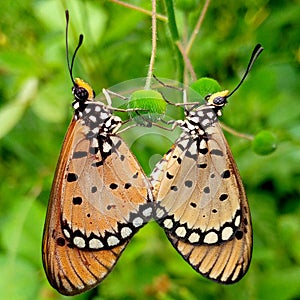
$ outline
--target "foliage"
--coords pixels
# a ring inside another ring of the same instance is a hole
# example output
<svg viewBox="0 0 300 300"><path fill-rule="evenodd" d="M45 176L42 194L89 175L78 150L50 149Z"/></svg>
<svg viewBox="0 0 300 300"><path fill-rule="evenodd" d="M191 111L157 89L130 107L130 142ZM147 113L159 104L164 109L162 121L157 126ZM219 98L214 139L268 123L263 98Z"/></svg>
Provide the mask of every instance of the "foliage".
<svg viewBox="0 0 300 300"><path fill-rule="evenodd" d="M300 53L299 2L283 0L228 1L214 0L210 5L203 24L189 55L198 78L206 76L217 79L225 89L232 89L245 68L253 47L258 41L266 48L253 68L249 77L224 110L223 122L239 131L254 135L267 129L278 139L278 148L271 155L259 156L253 152L249 141L226 134L239 167L248 196L253 219L254 235L254 248L253 259L248 274L237 285L225 286L204 279L185 263L171 246L158 226L152 222L146 226L134 237L115 268L99 287L73 299L221 299L300 299L300 255L300 168L300 110L298 94L300 76L299 67ZM67 71L65 54L64 9L69 8L71 17L70 49L74 49L79 33L84 33L85 38L76 60L74 74L91 83L97 94L101 89L127 80L146 76L151 50L151 18L143 13L123 7L108 1L19 0L1 2L2 11L0 33L0 136L1 140L0 191L1 197L0 208L0 299L63 299L49 285L45 277L41 261L41 244L43 224L54 171L64 134L71 116L71 82ZM174 45L174 36L165 22L158 20L158 43L155 73L159 78L182 79L180 56ZM158 155L166 152L172 141L160 136L143 136L132 144L132 149L148 173L153 166L153 160L157 161ZM181 40L192 31L201 11L202 1L179 1L174 2L178 33ZM133 0L132 3L149 10L151 6L150 1ZM166 15L164 1L158 1L158 12Z"/></svg>

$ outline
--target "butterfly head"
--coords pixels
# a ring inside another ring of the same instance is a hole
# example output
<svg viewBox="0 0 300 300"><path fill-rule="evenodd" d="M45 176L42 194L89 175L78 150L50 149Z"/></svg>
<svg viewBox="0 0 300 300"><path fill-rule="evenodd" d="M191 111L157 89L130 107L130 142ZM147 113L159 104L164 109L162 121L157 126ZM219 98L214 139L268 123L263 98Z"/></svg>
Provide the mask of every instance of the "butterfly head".
<svg viewBox="0 0 300 300"><path fill-rule="evenodd" d="M76 55L83 42L83 35L81 34L80 33L79 38L77 46L72 56L71 60L70 61L69 54L68 38L69 18L69 13L67 9L66 12L66 56L68 69L70 76L71 80L73 84L72 92L75 98L75 102L79 102L92 101L95 97L95 93L89 84L79 78L74 78L73 75L73 68Z"/></svg>
<svg viewBox="0 0 300 300"><path fill-rule="evenodd" d="M221 116L222 114L221 109L226 105L228 96L229 96L229 91L227 90L223 90L225 91L218 92L211 94L210 94L205 97L206 105L207 106L214 111L217 115L217 116Z"/></svg>
<svg viewBox="0 0 300 300"><path fill-rule="evenodd" d="M219 109L221 109L227 102L227 98L229 94L229 92L228 90L224 90L224 91L213 93L215 94L210 94L205 97L206 102L208 105L212 105Z"/></svg>
<svg viewBox="0 0 300 300"><path fill-rule="evenodd" d="M244 81L247 76L249 73L255 61L260 54L263 50L263 47L259 44L257 44L253 51L247 67L245 72L242 78L236 87L230 92L227 90L222 91L207 95L205 98L206 104L207 105L214 109L218 114L219 116L221 113L221 109L226 105L227 101L227 99L233 95L238 89Z"/></svg>
<svg viewBox="0 0 300 300"><path fill-rule="evenodd" d="M72 89L72 92L76 100L80 102L91 101L95 98L95 93L91 86L80 78L75 78L74 81L74 85Z"/></svg>

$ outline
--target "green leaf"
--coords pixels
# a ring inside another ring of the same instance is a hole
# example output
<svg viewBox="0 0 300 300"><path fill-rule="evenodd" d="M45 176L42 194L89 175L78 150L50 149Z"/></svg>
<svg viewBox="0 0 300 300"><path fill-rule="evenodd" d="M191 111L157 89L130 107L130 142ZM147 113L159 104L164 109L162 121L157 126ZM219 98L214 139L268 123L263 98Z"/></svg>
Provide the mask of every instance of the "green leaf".
<svg viewBox="0 0 300 300"><path fill-rule="evenodd" d="M35 95L37 91L38 82L37 78L31 78L27 79L21 88L15 100L7 104L1 108L0 113L0 121L1 119L0 128L0 139L4 137L20 120L29 104Z"/></svg>
<svg viewBox="0 0 300 300"><path fill-rule="evenodd" d="M42 23L52 30L63 31L66 25L65 20L64 13L65 15L65 9L69 9L70 19L70 27L75 29L75 33L76 32L84 33L85 38L88 44L94 42L94 44L98 43L104 33L107 18L101 6L89 2L81 1L68 1L67 8L63 6L60 1L52 0L48 1L43 1L37 2L35 9L35 13Z"/></svg>
<svg viewBox="0 0 300 300"><path fill-rule="evenodd" d="M205 96L221 91L221 87L218 82L214 79L206 77L203 77L199 79L191 84L190 87L194 90L201 95L202 98L205 98Z"/></svg>

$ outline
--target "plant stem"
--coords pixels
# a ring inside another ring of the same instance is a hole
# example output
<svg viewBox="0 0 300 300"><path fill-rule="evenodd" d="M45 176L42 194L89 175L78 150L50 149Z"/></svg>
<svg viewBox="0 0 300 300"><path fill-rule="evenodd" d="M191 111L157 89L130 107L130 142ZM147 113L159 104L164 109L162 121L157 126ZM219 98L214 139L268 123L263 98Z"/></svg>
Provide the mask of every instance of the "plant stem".
<svg viewBox="0 0 300 300"><path fill-rule="evenodd" d="M202 24L207 11L209 5L211 0L206 0L200 15L196 25L191 36L189 41L185 50L186 54L187 55L188 55L194 42L197 35L198 34Z"/></svg>
<svg viewBox="0 0 300 300"><path fill-rule="evenodd" d="M152 15L152 12L147 10L131 4L123 2L124 1L114 0L109 0L112 2L128 8L138 11L150 16ZM167 17L157 13L156 18L167 23L168 19Z"/></svg>
<svg viewBox="0 0 300 300"><path fill-rule="evenodd" d="M245 139L252 141L255 138L251 135L249 135L247 134L241 133L235 130L221 122L220 123L221 127L226 131L235 136Z"/></svg>
<svg viewBox="0 0 300 300"><path fill-rule="evenodd" d="M145 88L146 90L151 88L151 81L153 73L155 60L157 44L157 28L156 9L156 0L152 0L152 48L150 62L147 77L145 85Z"/></svg>
<svg viewBox="0 0 300 300"><path fill-rule="evenodd" d="M173 0L165 0L165 5L167 13L168 19L168 25L171 35L172 41L175 46L178 41L179 41L179 35L177 27L175 15L174 11L174 7ZM178 81L183 83L184 66L183 56L182 55L178 48L176 46L176 52L178 67Z"/></svg>
<svg viewBox="0 0 300 300"><path fill-rule="evenodd" d="M176 44L179 50L180 51L185 63L186 68L190 73L193 81L196 81L197 79L197 77L190 60L184 48L184 47L180 41L177 41ZM184 84L188 84L185 79Z"/></svg>

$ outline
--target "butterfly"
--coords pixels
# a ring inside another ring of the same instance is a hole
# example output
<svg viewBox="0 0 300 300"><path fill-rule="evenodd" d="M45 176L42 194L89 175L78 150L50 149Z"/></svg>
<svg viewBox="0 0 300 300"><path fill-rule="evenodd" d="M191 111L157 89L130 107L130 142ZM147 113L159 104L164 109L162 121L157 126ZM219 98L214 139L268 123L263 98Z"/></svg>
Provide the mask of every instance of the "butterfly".
<svg viewBox="0 0 300 300"><path fill-rule="evenodd" d="M80 78L73 79L72 71L75 56L83 40L81 34L70 67L67 40L69 14L66 10L66 43L68 67L73 84L72 91L75 99L72 105L74 109L74 114L65 137L54 178L47 213L44 230L42 252L44 268L50 284L62 294L67 295L74 295L89 290L101 282L112 269L131 238L152 216L152 206L153 198L150 184L140 165L126 144L116 133L123 123L119 117L112 114L113 109L100 102L94 102L95 93L92 88Z"/></svg>
<svg viewBox="0 0 300 300"><path fill-rule="evenodd" d="M164 230L171 243L188 263L198 272L208 278L221 283L230 284L238 281L244 276L248 269L252 254L252 227L249 207L242 181L232 154L218 121L221 111L228 99L239 87L246 77L259 54L264 50L260 45L256 45L243 78L235 89L230 94L228 90L209 95L205 98L206 103L202 105L191 103L193 108L185 109L186 118L182 121L178 120L175 124L182 128L182 133L171 148L158 163L152 173L150 179L153 186L153 193L155 201L155 219Z"/></svg>

